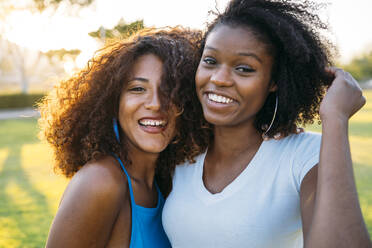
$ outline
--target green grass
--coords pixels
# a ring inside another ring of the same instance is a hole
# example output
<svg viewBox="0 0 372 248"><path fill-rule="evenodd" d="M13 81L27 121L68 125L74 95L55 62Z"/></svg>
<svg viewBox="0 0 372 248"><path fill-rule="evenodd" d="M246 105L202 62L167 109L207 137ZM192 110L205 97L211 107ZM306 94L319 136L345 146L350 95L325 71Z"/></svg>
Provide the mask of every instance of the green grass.
<svg viewBox="0 0 372 248"><path fill-rule="evenodd" d="M50 224L57 209L59 199L63 191L67 181L61 177L57 177L52 170L50 149L45 145L40 143L36 137L37 129L37 124L35 119L26 119L24 120L12 120L0 121L0 228L0 247L42 247L44 246Z"/></svg>
<svg viewBox="0 0 372 248"><path fill-rule="evenodd" d="M49 227L58 207L59 201L67 182L64 178L53 174L51 150L36 138L37 130L37 121L34 119L0 120L0 247L10 248L15 247L44 247ZM372 235L372 91L366 91L367 105L356 115L351 119L350 128L350 136L356 181L363 214L370 234ZM319 132L320 126L314 125L307 129Z"/></svg>

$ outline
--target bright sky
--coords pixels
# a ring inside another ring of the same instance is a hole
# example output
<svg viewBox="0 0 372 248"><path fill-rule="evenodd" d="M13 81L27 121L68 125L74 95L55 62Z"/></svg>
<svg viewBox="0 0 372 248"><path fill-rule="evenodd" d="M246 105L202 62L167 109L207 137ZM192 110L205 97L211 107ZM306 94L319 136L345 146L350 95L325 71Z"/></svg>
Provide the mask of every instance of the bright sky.
<svg viewBox="0 0 372 248"><path fill-rule="evenodd" d="M122 17L127 22L144 19L146 26L154 26L158 27L180 25L196 28L203 29L208 18L208 11L214 9L215 0L189 0L185 1L179 0L97 0L92 6L81 11L79 17L66 17L66 6L61 6L52 16L50 11L46 11L40 14L32 14L26 11L14 12L7 20L4 36L11 41L23 46L44 51L63 48L68 49L79 49L83 51L82 60L88 59L97 48L95 41L88 36L88 32L97 30L101 25L107 28L113 28ZM370 26L372 22L370 17L372 13L372 0L327 0L331 4L322 14L324 20L328 20L332 28L334 39L339 48L342 62L346 60L368 48L372 48L372 30ZM217 0L219 10L223 10L228 0Z"/></svg>

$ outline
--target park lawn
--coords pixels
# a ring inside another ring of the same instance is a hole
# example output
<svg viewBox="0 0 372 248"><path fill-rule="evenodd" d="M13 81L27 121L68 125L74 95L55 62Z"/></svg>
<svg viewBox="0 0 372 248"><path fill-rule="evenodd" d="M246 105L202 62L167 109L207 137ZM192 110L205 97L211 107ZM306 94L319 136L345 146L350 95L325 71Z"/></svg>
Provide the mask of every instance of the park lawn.
<svg viewBox="0 0 372 248"><path fill-rule="evenodd" d="M67 183L66 179L53 173L51 151L46 145L41 143L36 137L37 131L37 123L36 119L22 119L20 120L5 120L0 121L0 229L0 247L44 247L50 224L59 204L59 200Z"/></svg>
<svg viewBox="0 0 372 248"><path fill-rule="evenodd" d="M20 119L16 120L0 120L0 248L5 247L9 248L16 247L44 247L49 227L58 207L59 200L68 181L62 177L54 174L52 168L52 154L50 149L36 138L37 130L37 121L33 119ZM372 235L372 91L365 91L367 103L363 110L351 119L350 130L350 136L356 181L363 214L370 234ZM314 131L320 131L320 127L315 124L306 129Z"/></svg>

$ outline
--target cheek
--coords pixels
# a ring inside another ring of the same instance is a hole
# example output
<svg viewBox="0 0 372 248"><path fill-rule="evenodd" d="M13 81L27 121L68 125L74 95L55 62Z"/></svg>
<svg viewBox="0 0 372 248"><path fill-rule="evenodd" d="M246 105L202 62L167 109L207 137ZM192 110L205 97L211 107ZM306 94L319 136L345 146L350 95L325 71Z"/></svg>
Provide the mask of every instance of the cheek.
<svg viewBox="0 0 372 248"><path fill-rule="evenodd" d="M253 77L251 82L249 84L245 84L247 88L247 91L254 91L256 94L261 95L265 95L269 92L270 84L270 77L266 75L263 72L255 77Z"/></svg>
<svg viewBox="0 0 372 248"><path fill-rule="evenodd" d="M268 82L265 80L260 80L257 84L257 86L250 90L251 96L251 97L256 100L253 102L255 107L259 110L258 111L260 110L266 101L267 98L270 92L269 89L269 82Z"/></svg>
<svg viewBox="0 0 372 248"><path fill-rule="evenodd" d="M120 100L119 105L119 111L118 116L119 120L122 125L122 126L127 125L131 122L131 120L135 119L135 114L138 107L138 105L134 99L131 99L127 97L127 98Z"/></svg>
<svg viewBox="0 0 372 248"><path fill-rule="evenodd" d="M129 94L123 96L119 103L119 111L128 113L132 112L138 108L139 108L139 106L143 105L144 100L143 97L142 97L135 95L129 95Z"/></svg>
<svg viewBox="0 0 372 248"><path fill-rule="evenodd" d="M126 105L126 104L121 103L119 106L119 110L118 117L120 121L120 122L124 122L127 121L128 116L127 111L128 113L128 109Z"/></svg>
<svg viewBox="0 0 372 248"><path fill-rule="evenodd" d="M201 86L205 83L207 76L206 71L200 66L199 66L196 73L195 78L196 88L197 90L200 89Z"/></svg>

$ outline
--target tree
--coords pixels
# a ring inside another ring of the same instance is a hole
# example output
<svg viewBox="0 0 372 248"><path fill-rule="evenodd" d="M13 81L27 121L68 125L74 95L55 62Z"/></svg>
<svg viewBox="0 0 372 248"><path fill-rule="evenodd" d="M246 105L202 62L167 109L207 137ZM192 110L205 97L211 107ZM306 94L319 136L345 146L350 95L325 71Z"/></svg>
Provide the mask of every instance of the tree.
<svg viewBox="0 0 372 248"><path fill-rule="evenodd" d="M21 47L11 43L2 42L2 35L5 29L7 17L14 11L26 10L32 12L36 11L41 12L49 8L56 10L61 3L68 3L72 5L77 5L82 8L88 6L94 2L94 0L26 0L22 1L4 0L0 0L0 59L6 57L6 61L0 62L0 74L6 71L17 71L19 76L19 81L23 93L27 93L28 91L30 79L30 75L34 73L34 69L39 66L40 58L45 56L38 51L33 51ZM60 50L51 51L45 54L50 59L53 57L63 58L64 55L69 55L75 58L81 52L77 50L67 51L62 49Z"/></svg>
<svg viewBox="0 0 372 248"><path fill-rule="evenodd" d="M355 57L347 64L342 66L346 71L350 72L357 81L361 82L366 81L372 78L372 51L363 54L359 56Z"/></svg>
<svg viewBox="0 0 372 248"><path fill-rule="evenodd" d="M42 60L42 54L38 51L27 49L19 46L15 44L8 41L2 40L1 48L3 55L2 63L0 63L0 72L9 79L8 83L16 80L15 82L19 83L22 93L28 93L29 85L31 78L36 76L39 71L38 69L43 65Z"/></svg>
<svg viewBox="0 0 372 248"><path fill-rule="evenodd" d="M68 56L75 58L82 52L78 49L66 50L62 48L63 49L54 50L50 50L44 53L49 59L54 59L52 58L56 57L60 60L63 60L63 57Z"/></svg>
<svg viewBox="0 0 372 248"><path fill-rule="evenodd" d="M90 36L99 39L105 43L107 40L118 39L116 38L124 39L129 37L134 34L140 30L145 28L143 20L139 20L132 22L128 24L122 18L117 25L114 28L110 29L106 29L102 27L96 31L94 32L89 33Z"/></svg>

